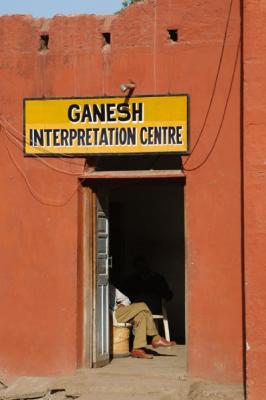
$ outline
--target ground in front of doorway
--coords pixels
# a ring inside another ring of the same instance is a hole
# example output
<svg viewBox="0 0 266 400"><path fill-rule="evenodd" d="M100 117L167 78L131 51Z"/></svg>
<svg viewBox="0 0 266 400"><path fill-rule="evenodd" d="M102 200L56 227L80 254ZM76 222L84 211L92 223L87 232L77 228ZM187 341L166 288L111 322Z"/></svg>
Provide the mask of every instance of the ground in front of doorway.
<svg viewBox="0 0 266 400"><path fill-rule="evenodd" d="M0 400L22 400L26 399L61 400L70 400L74 399L83 400L244 400L243 388L239 385L226 385L216 384L196 379L188 379L185 374L186 362L186 350L184 346L174 346L176 347L156 350L153 360L147 360L128 358L113 359L108 366L98 369L83 369L78 371L72 376L49 379L51 378L24 377L16 379L9 387L0 386Z"/></svg>

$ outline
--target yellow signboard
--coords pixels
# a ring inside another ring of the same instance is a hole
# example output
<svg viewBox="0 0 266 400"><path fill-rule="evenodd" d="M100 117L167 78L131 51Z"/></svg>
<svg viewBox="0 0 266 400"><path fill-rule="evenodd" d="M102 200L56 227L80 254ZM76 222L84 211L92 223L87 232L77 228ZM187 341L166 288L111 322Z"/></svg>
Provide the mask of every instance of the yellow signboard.
<svg viewBox="0 0 266 400"><path fill-rule="evenodd" d="M24 99L24 145L25 155L73 155L77 156L114 154L188 153L188 95L175 95L173 96L156 96L132 97L128 99L123 97L44 99Z"/></svg>

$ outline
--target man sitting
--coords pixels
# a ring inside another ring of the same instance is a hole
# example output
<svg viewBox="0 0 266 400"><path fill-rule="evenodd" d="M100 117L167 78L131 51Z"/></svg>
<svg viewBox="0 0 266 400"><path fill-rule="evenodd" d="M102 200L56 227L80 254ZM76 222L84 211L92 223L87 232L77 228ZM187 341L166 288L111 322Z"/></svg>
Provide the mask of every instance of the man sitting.
<svg viewBox="0 0 266 400"><path fill-rule="evenodd" d="M133 349L131 352L132 357L148 359L153 358L152 355L148 354L145 349L147 345L147 336L152 336L152 341L151 343L153 348L174 346L176 343L172 341L168 341L159 335L150 310L145 303L131 303L129 298L112 285L109 285L110 307L115 313L116 320L120 323L124 323L129 322L133 323L134 329L134 334Z"/></svg>

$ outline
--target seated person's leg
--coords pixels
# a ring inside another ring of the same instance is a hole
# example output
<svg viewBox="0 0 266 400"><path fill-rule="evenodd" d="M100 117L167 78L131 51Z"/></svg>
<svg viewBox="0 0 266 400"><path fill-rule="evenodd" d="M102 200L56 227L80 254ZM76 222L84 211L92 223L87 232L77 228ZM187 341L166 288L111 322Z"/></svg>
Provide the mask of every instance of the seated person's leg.
<svg viewBox="0 0 266 400"><path fill-rule="evenodd" d="M115 311L117 320L119 322L133 322L134 325L135 335L133 346L132 356L140 358L152 358L152 356L145 353L145 348L147 344L147 335L153 337L152 341L152 345L154 348L161 347L167 347L175 345L175 342L168 342L163 338L159 336L158 332L156 327L151 313L149 309L145 303L134 303L127 306L121 306Z"/></svg>

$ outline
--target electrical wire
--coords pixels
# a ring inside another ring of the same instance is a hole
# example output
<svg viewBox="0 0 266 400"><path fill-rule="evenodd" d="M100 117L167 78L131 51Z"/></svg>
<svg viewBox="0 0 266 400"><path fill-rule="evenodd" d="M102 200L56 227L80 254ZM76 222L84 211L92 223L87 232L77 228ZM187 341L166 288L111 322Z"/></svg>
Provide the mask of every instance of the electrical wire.
<svg viewBox="0 0 266 400"><path fill-rule="evenodd" d="M79 176L82 174L79 172L71 172L64 169L60 169L52 165L46 161L42 159L41 158L39 155L35 155L37 160L52 170L58 173L71 176ZM23 147L19 141L8 133L8 131L5 131L5 133L7 137L19 150L23 150Z"/></svg>
<svg viewBox="0 0 266 400"><path fill-rule="evenodd" d="M226 23L225 31L223 39L223 42L216 75L213 88L212 93L207 111L204 119L203 124L195 144L189 156L186 160L183 165L183 169L186 171L191 171L199 168L207 161L215 146L219 136L224 119L225 111L223 115L221 124L218 130L218 134L210 151L203 161L196 167L188 169L184 167L187 164L196 148L197 148L199 142L205 129L206 125L213 102L216 92L218 81L220 74L225 48L231 16L233 3L234 0L230 0L228 15ZM38 160L39 160L48 167L56 171L56 172L70 175L79 177L80 173L74 173L67 171L59 169L44 161L39 155L35 155ZM227 108L227 103L229 99L231 92L231 86L230 84L229 96L226 103L225 112ZM6 123L10 125L14 130L20 134L19 130L18 132L6 119ZM61 157L57 155L53 154L53 155L61 160L65 160ZM238 59L239 46L238 45L237 58ZM155 164L158 160L158 156L157 158L153 164ZM156 23L156 13L155 15L155 25ZM235 66L233 76L234 76L236 65ZM15 140L19 140L16 136ZM156 90L156 83L155 85L155 92ZM50 153L48 150L45 152Z"/></svg>
<svg viewBox="0 0 266 400"><path fill-rule="evenodd" d="M153 87L154 95L158 94L157 93L157 0L154 0L154 9L153 34Z"/></svg>
<svg viewBox="0 0 266 400"><path fill-rule="evenodd" d="M73 176L80 176L81 172L71 172L64 169L61 169L54 166L49 163L43 159L37 154L33 156L43 164L49 168L59 173L68 175ZM23 151L23 146L21 143L20 139L10 131L7 127L2 124L4 123L1 124L1 120L0 119L0 124L3 126L5 135L6 135L11 142L18 148ZM81 168L81 165L77 163L74 164L80 166ZM72 164L71 162L69 163L68 161L68 165Z"/></svg>
<svg viewBox="0 0 266 400"><path fill-rule="evenodd" d="M184 168L186 164L187 164L198 145L206 126L207 122L216 92L217 87L220 74L221 70L222 63L224 55L226 42L228 34L230 20L231 18L233 4L234 0L230 0L228 14L226 22L224 35L223 38L223 42L219 59L216 76L214 82L212 93L202 126L195 144L189 155L183 164L183 169L187 171L189 170ZM155 165L160 157L160 154L152 163L150 169L153 169Z"/></svg>
<svg viewBox="0 0 266 400"><path fill-rule="evenodd" d="M55 154L46 149L44 149L42 155L51 155L55 158L59 159L59 160L68 164L71 164L80 166L80 164L79 163L64 159L67 158L73 159L73 155L66 154L62 155ZM19 131L4 117L0 115L0 124L6 124L15 132L20 136L13 135L19 140L21 140L22 135L23 136L20 131ZM28 140L24 142L27 144L29 144Z"/></svg>
<svg viewBox="0 0 266 400"><path fill-rule="evenodd" d="M183 167L184 172L185 171L193 171L198 169L204 165L208 160L214 150L215 147L218 141L222 128L230 98L234 81L236 69L238 63L239 55L241 40L239 40L237 48L236 58L235 59L233 71L228 92L224 109L222 116L222 117L217 134L213 143L210 150L201 163L200 163L195 167L191 168L187 168Z"/></svg>
<svg viewBox="0 0 266 400"><path fill-rule="evenodd" d="M79 189L84 179L81 179L75 189L65 200L60 202L56 202L50 199L45 198L38 193L33 187L29 181L25 173L19 165L10 151L5 140L4 141L4 145L10 159L13 164L23 178L31 194L35 199L36 200L43 205L48 206L59 207L63 207L68 204ZM0 130L2 130L2 127L0 127Z"/></svg>
<svg viewBox="0 0 266 400"><path fill-rule="evenodd" d="M203 133L205 129L206 125L210 112L216 92L218 82L220 74L223 58L224 56L225 46L227 38L229 26L229 24L231 17L233 2L235 0L230 0L228 15L226 23L225 31L223 39L223 42L219 59L219 61L216 75L213 88L212 93L205 117L203 123L202 127L199 133L198 137L194 146L190 153L190 154L186 160L183 165L185 166L189 160L193 153L197 147Z"/></svg>

